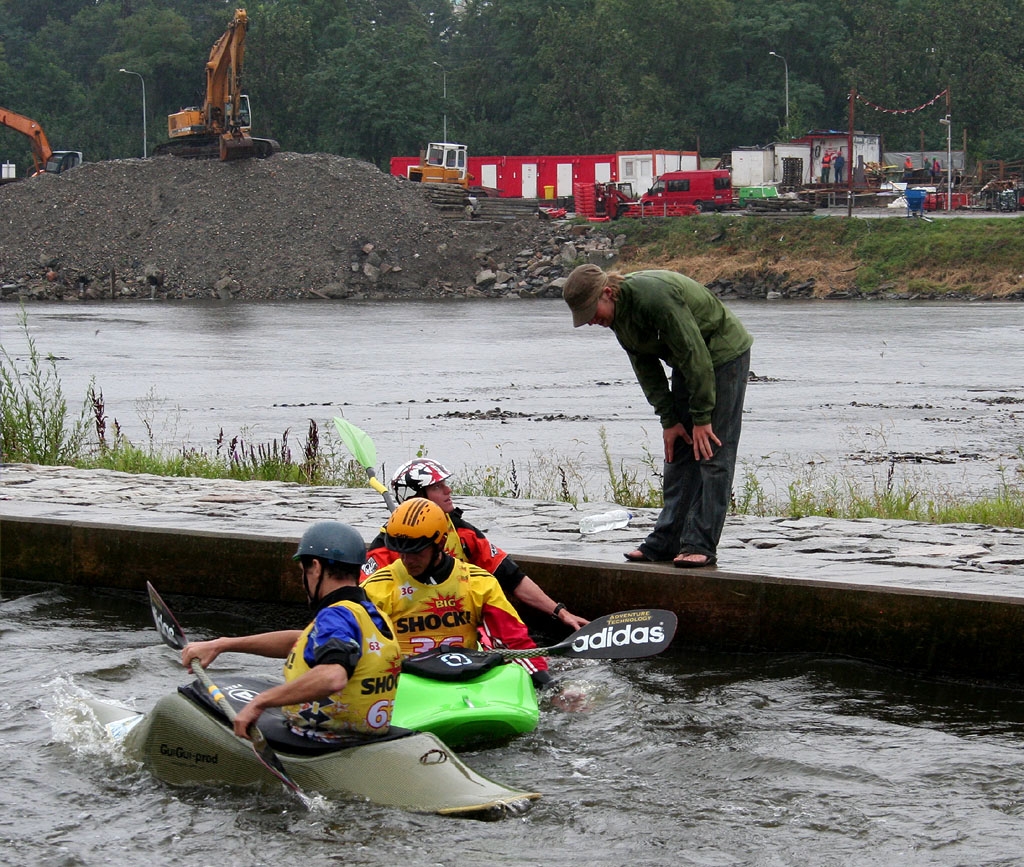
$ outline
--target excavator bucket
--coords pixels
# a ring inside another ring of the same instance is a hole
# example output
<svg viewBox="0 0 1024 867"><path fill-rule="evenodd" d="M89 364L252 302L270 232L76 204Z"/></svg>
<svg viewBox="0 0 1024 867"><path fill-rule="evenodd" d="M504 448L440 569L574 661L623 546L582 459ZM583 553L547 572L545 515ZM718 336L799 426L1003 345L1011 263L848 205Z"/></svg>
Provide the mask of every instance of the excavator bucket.
<svg viewBox="0 0 1024 867"><path fill-rule="evenodd" d="M224 161L251 158L255 156L255 146L251 136L241 133L226 133L220 136L220 159Z"/></svg>

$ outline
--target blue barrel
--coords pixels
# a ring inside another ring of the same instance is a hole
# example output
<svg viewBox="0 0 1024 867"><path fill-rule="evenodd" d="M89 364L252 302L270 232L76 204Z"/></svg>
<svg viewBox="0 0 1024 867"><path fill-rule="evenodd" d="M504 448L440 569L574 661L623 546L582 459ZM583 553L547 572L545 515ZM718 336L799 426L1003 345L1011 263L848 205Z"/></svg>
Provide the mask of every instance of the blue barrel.
<svg viewBox="0 0 1024 867"><path fill-rule="evenodd" d="M905 193L908 209L912 211L917 211L922 210L926 199L927 191L918 189L907 189Z"/></svg>

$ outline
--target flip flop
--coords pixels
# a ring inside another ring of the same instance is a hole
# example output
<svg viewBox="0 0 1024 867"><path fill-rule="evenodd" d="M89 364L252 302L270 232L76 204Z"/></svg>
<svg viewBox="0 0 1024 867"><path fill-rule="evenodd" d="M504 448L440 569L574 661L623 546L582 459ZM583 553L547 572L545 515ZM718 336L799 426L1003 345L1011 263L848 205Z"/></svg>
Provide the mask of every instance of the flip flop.
<svg viewBox="0 0 1024 867"><path fill-rule="evenodd" d="M624 554L624 558L629 562L636 563L644 563L648 562L652 563L667 562L671 560L671 557L665 557L661 558L649 556L639 549L635 550Z"/></svg>
<svg viewBox="0 0 1024 867"><path fill-rule="evenodd" d="M717 562L717 558L713 556L701 555L696 552L685 552L673 560L673 565L677 568L703 568L716 566ZM705 561L698 561L679 559L684 556L705 556Z"/></svg>

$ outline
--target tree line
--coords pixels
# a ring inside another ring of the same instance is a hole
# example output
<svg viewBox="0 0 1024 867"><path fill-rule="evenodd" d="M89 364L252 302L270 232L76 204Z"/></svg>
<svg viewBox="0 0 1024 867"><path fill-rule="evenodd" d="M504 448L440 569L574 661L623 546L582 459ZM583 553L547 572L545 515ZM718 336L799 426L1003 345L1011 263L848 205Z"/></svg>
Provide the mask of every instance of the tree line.
<svg viewBox="0 0 1024 867"><path fill-rule="evenodd" d="M1020 159L1024 154L1024 23L1019 0L836 0L827 4L788 0L389 0L264 0L250 4L243 82L253 104L253 133L278 139L285 151L335 153L374 162L386 170L390 156L414 154L446 133L478 154L568 154L640 149L698 150L706 157L796 136L813 129L848 129L852 88L855 128L882 135L886 150L945 149L948 132L938 121L950 112L954 149L964 144L973 159ZM149 146L167 139L166 115L202 100L207 55L243 0L0 0L0 105L40 121L54 148L82 150L89 161L142 155L141 79L118 70L138 72L145 84ZM0 128L0 158L29 163L25 139Z"/></svg>

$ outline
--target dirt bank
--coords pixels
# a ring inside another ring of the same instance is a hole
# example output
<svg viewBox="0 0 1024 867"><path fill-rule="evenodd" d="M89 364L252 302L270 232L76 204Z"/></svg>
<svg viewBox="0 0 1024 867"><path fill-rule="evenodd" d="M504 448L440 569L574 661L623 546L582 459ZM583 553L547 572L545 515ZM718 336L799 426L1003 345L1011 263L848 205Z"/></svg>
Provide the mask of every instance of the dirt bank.
<svg viewBox="0 0 1024 867"><path fill-rule="evenodd" d="M459 295L558 297L562 278L581 260L625 268L664 267L690 274L724 297L783 298L1024 298L1024 257L1015 256L1015 223L981 226L961 221L954 233L888 220L798 220L781 224L752 217L701 217L699 221L621 220L611 223L570 224L540 220L528 209L515 219L466 220L456 207L456 219L429 203L425 187L389 176L368 163L332 155L281 153L268 160L194 161L165 157L90 163L63 175L45 175L0 187L0 299L10 301L157 298L212 298L250 300L309 298L417 298ZM892 235L886 248L878 238Z"/></svg>
<svg viewBox="0 0 1024 867"><path fill-rule="evenodd" d="M331 155L282 153L270 159L232 162L182 160L170 157L90 163L61 176L47 175L0 187L0 279L6 296L75 298L94 297L232 297L255 300L272 298L430 296L473 287L481 267L497 267L529 243L543 225L533 220L486 222L446 219L426 201L421 187L389 176L368 163Z"/></svg>

